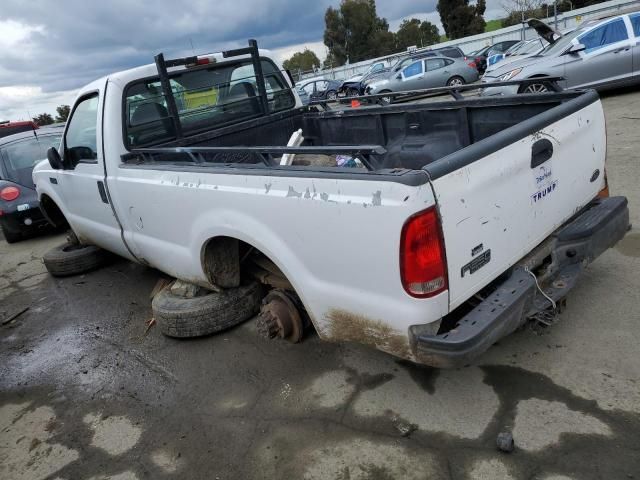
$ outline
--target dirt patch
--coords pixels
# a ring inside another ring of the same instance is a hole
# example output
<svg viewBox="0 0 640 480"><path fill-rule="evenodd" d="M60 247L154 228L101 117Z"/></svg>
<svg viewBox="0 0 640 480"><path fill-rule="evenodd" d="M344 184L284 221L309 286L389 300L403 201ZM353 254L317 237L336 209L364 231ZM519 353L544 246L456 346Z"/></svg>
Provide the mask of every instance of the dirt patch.
<svg viewBox="0 0 640 480"><path fill-rule="evenodd" d="M410 348L408 336L399 332L388 325L378 320L373 320L361 315L338 309L331 309L325 318L328 326L321 336L325 339L331 341L343 341L360 343L374 347L385 352L401 358L412 360L413 356Z"/></svg>

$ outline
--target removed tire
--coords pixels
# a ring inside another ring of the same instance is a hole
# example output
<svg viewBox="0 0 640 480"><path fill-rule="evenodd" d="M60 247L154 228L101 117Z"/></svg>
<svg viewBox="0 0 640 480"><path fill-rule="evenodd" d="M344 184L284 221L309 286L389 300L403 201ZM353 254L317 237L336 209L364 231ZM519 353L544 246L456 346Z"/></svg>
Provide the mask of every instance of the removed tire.
<svg viewBox="0 0 640 480"><path fill-rule="evenodd" d="M192 298L187 298L172 294L170 286L164 289L155 296L152 302L152 308L155 319L162 333L170 337L187 338L207 335L221 331L242 323L258 313L264 293L261 284L257 282L252 282L236 288L226 289L220 292L213 292Z"/></svg>
<svg viewBox="0 0 640 480"><path fill-rule="evenodd" d="M93 245L77 245L69 243L65 243L48 251L43 257L43 261L50 274L54 276L61 277L75 275L88 272L103 265L107 258L107 252Z"/></svg>

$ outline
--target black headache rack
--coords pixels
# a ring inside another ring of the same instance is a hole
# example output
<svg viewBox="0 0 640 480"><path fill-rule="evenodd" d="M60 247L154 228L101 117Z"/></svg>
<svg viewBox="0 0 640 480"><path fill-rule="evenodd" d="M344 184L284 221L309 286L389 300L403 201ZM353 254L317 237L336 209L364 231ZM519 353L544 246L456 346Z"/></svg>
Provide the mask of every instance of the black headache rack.
<svg viewBox="0 0 640 480"><path fill-rule="evenodd" d="M175 129L176 138L183 138L184 135L175 98L171 88L169 79L168 68L182 66L194 66L198 64L198 56L192 56L174 59L165 59L163 53L159 53L154 57L161 85L162 92L166 100L168 112ZM256 79L260 109L263 115L268 114L268 101L257 41L251 38L248 42L249 46L244 48L229 50L221 52L224 58L228 58L247 55L250 55L252 62Z"/></svg>
<svg viewBox="0 0 640 480"><path fill-rule="evenodd" d="M225 156L239 155L248 163L252 163L257 158L264 166L275 167L281 165L276 157L286 154L299 154L330 155L347 154L360 161L367 170L371 171L376 169L373 159L378 155L384 155L388 151L381 145L346 145L344 146L255 146L251 147L243 146L231 147L227 146L221 147L178 147L144 148L133 149L127 154L120 156L123 162L129 164L173 162L177 160L197 166L206 166L212 163L233 165L240 162L223 162Z"/></svg>
<svg viewBox="0 0 640 480"><path fill-rule="evenodd" d="M525 79L500 82L486 83L477 83L458 86L444 87L396 92L390 92L379 94L345 97L336 100L342 104L348 104L355 100L361 103L385 105L396 104L449 94L456 100L461 100L465 98L460 92L485 89L506 86L524 86L536 83L543 83L551 92L562 92L563 90L557 82L565 79L561 76L548 76ZM317 100L319 101L310 102L309 105L319 105L326 109L330 109L327 100Z"/></svg>

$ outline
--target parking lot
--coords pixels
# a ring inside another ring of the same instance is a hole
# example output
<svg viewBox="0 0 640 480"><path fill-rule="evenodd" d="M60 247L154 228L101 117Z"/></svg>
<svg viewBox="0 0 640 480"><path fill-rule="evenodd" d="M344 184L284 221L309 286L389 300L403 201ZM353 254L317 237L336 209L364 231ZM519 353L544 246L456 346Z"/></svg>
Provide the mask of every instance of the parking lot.
<svg viewBox="0 0 640 480"><path fill-rule="evenodd" d="M583 275L556 324L547 329L522 329L496 345L475 364L461 369L439 370L416 366L367 347L322 342L311 332L300 345L261 339L252 321L218 335L185 342L165 337L145 323L151 318L150 294L160 275L157 271L121 260L90 274L58 280L46 274L41 254L64 239L59 235L45 235L11 245L0 241L0 354L0 479L237 479L241 478L420 479L592 479L640 478L640 310L637 303L640 280L640 134L640 91L625 90L603 94L608 136L608 176L611 194L628 196L633 228L615 248L604 253ZM517 449L509 455L496 450L497 434L512 431Z"/></svg>

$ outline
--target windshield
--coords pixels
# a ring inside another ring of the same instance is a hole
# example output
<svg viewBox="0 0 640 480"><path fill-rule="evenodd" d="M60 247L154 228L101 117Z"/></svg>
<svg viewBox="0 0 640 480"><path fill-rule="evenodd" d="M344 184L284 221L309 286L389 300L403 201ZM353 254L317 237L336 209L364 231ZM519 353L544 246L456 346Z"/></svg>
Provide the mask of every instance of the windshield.
<svg viewBox="0 0 640 480"><path fill-rule="evenodd" d="M536 40L534 40L524 45L515 52L514 55L522 55L527 54L534 53L542 48L540 41Z"/></svg>
<svg viewBox="0 0 640 480"><path fill-rule="evenodd" d="M514 54L520 50L522 48L529 42L518 42L508 49L506 50L505 55L510 55Z"/></svg>

